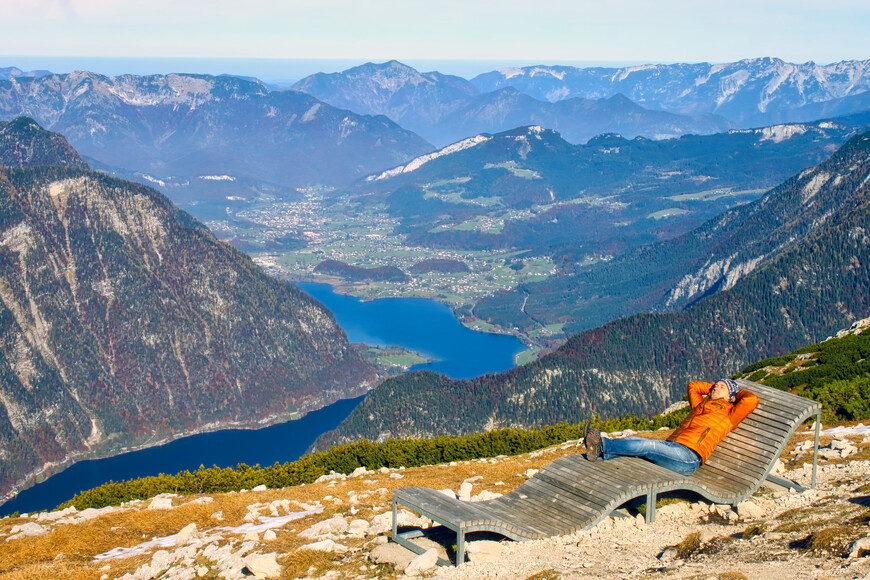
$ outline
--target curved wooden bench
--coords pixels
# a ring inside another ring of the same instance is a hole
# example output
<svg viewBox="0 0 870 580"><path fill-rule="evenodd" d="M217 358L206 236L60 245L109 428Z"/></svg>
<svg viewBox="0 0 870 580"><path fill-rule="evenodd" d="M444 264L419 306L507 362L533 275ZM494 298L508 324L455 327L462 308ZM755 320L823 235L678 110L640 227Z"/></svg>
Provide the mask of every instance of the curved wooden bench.
<svg viewBox="0 0 870 580"><path fill-rule="evenodd" d="M606 461L591 462L579 455L562 457L548 465L514 491L496 499L478 502L464 502L426 487L411 487L395 490L393 496L392 540L418 553L425 551L409 540L422 534L418 531L399 533L397 525L398 505L403 505L456 532L457 536L456 563L464 563L464 539L467 532L491 531L519 541L566 534L592 527L620 506L633 499L646 496L646 522L654 523L656 498L659 493L677 490L691 490L715 503L735 505L755 492L765 480L803 491L804 487L771 474L771 470L797 428L806 420L815 415L816 419L812 482L815 488L817 463L821 405L814 401L753 382L738 379L739 384L759 397L758 407L719 444L708 461L692 475L687 477L638 458L622 457Z"/></svg>

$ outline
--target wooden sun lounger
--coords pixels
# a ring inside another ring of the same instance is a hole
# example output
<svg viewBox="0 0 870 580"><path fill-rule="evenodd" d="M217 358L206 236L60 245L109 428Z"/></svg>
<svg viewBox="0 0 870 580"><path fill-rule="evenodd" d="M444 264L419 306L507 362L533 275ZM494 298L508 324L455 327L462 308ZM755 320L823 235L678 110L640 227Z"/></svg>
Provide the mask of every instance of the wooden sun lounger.
<svg viewBox="0 0 870 580"><path fill-rule="evenodd" d="M821 405L811 400L746 380L738 380L739 385L760 397L758 407L720 443L708 461L692 475L687 477L638 458L622 457L610 460L590 462L579 454L563 457L548 465L514 491L496 499L478 502L461 501L430 488L411 487L394 490L392 506L392 539L419 554L425 551L409 540L423 534L418 530L399 533L397 525L398 506L403 505L456 532L456 564L464 563L464 534L477 531L491 531L521 541L566 534L593 527L618 507L635 498L646 497L646 522L654 523L656 499L659 493L677 490L690 490L715 503L736 505L756 491L766 481L804 491L800 485L771 474L771 470L791 437L804 421L815 415L815 440L811 486L815 488L820 428ZM441 559L440 565L451 564Z"/></svg>

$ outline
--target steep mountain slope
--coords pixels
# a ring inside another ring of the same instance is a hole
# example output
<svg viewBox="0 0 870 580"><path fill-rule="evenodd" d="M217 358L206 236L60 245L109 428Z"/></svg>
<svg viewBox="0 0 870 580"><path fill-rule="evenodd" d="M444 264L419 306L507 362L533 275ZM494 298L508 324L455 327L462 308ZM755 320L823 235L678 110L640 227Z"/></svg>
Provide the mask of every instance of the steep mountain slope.
<svg viewBox="0 0 870 580"><path fill-rule="evenodd" d="M42 166L22 169L0 168L0 351L0 490L3 494L29 476L86 455L103 455L175 434L231 425L256 425L320 407L338 399L364 393L376 373L359 359L329 312L298 289L265 276L245 255L217 241L204 227L153 189L80 168ZM34 129L32 122L19 120L3 127L5 143L17 141L16 150L48 151L59 138Z"/></svg>
<svg viewBox="0 0 870 580"><path fill-rule="evenodd" d="M607 416L654 412L682 396L687 379L729 375L752 361L816 342L870 313L870 279L867 268L870 258L870 133L852 139L835 156L832 162L797 177L792 183L803 194L793 198L793 215L812 209L822 188L807 188L805 179L812 174L837 190L828 199L837 204L824 214L823 225L795 233L807 236L770 259L768 263L726 290L698 301L684 311L665 314L641 314L622 318L572 337L556 351L535 362L507 372L466 381L455 381L429 373L416 373L386 381L373 391L328 440L334 442L366 437L371 439L442 433L465 433L509 425L543 425L565 420L576 421L597 413ZM771 195L765 203L777 202Z"/></svg>
<svg viewBox="0 0 870 580"><path fill-rule="evenodd" d="M0 122L0 165L18 168L45 165L76 167L88 169L88 165L75 149L71 147L64 137L58 134L47 131L41 127L33 120L27 117L19 117L10 122Z"/></svg>
<svg viewBox="0 0 870 580"><path fill-rule="evenodd" d="M789 121L804 121L822 117L788 116L788 111L809 105L866 93L870 87L870 61L844 61L823 66L813 63L793 64L774 58L757 58L722 64L696 63L663 64L613 68L580 68L565 66L538 66L505 69L480 75L470 81L483 93L510 86L536 98L554 102L573 97L593 99L610 97L621 93L642 106L687 115L716 113L743 127L766 125ZM837 110L835 114L848 114L862 109L853 108L849 110ZM856 107L867 108L860 103L852 103Z"/></svg>
<svg viewBox="0 0 870 580"><path fill-rule="evenodd" d="M108 77L83 71L35 78L13 78L0 82L0 118L8 119L27 114L46 128L63 133L80 153L99 162L100 166L146 175L175 199L203 197L221 200L228 195L243 197L266 191L288 191L313 184L342 185L367 174L393 166L433 149L428 143L383 117L362 116L334 108L310 96L292 91L270 91L264 84L227 76L185 75L125 76Z"/></svg>
<svg viewBox="0 0 870 580"><path fill-rule="evenodd" d="M635 312L679 309L705 295L733 287L737 282L817 230L835 222L861 202L861 197L843 196L842 181L852 162L840 153L817 167L805 170L769 192L753 203L734 208L679 237L621 255L612 261L581 269L532 285L484 299L474 308L477 316L522 328L564 321L566 332L571 334Z"/></svg>
<svg viewBox="0 0 870 580"><path fill-rule="evenodd" d="M601 99L576 98L555 104L509 87L480 91L468 80L435 72L423 73L395 61L380 64L369 63L339 73L311 75L295 84L292 89L305 92L337 107L346 108L361 114L380 114L421 135L436 145L443 146L482 132L496 133L527 125L539 125L559 131L570 143L581 143L600 133L618 132L628 137L640 135L655 138L672 137L690 133L707 134L727 130L732 124L712 115L687 116L648 110L621 97Z"/></svg>

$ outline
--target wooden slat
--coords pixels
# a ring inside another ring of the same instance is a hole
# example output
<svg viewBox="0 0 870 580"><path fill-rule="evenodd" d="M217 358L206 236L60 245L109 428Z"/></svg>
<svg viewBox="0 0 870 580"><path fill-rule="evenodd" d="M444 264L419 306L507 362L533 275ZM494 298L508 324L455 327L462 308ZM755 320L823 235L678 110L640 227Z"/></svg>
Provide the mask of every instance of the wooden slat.
<svg viewBox="0 0 870 580"><path fill-rule="evenodd" d="M754 484L759 480L747 479L740 475L721 469L714 464L708 464L703 467L707 468L704 471L712 475L716 475L718 480L722 481L726 481L733 485L740 486L744 489L751 489Z"/></svg>
<svg viewBox="0 0 870 580"><path fill-rule="evenodd" d="M542 502L544 503L535 505L541 505L541 509L549 512L554 520L562 522L566 529L576 527L578 518L569 513L558 506L551 503ZM542 480L534 480L534 487L543 494L548 494L552 497L565 497L567 506L571 503L566 494L556 486ZM577 515L582 519L587 518L587 512L582 512Z"/></svg>
<svg viewBox="0 0 870 580"><path fill-rule="evenodd" d="M604 507L613 500L614 488L606 489L600 486L594 486L587 485L588 480L583 480L576 478L571 478L570 474L560 473L550 473L542 477L546 480L552 481L554 485L562 486L567 492L584 501L587 505Z"/></svg>
<svg viewBox="0 0 870 580"><path fill-rule="evenodd" d="M534 527L548 533L557 533L571 526L571 521L562 513L543 502L520 500L516 497L506 499L503 505L509 505L514 513L519 517L518 521L525 525ZM536 481L534 487L541 492L545 492L546 488Z"/></svg>

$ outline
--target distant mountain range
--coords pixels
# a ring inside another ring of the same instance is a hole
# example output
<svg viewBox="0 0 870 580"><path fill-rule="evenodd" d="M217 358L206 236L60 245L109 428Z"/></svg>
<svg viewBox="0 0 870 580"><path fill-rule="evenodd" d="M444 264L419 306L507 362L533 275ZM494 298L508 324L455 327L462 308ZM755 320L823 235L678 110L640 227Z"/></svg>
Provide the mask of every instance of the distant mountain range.
<svg viewBox="0 0 870 580"><path fill-rule="evenodd" d="M717 114L742 127L754 127L787 122L808 121L851 113L868 108L867 92L870 87L870 60L841 62L820 66L814 63L793 64L774 58L755 58L731 63L663 64L613 68L580 68L564 66L536 66L498 70L477 76L470 81L480 92L489 92L508 87L513 87L535 98L552 102L573 98L601 99L621 94L643 107L685 115Z"/></svg>
<svg viewBox="0 0 870 580"><path fill-rule="evenodd" d="M292 88L312 95L334 106L351 110L361 114L384 115L402 126L419 134L436 145L443 146L479 133L496 133L526 125L540 125L560 132L571 143L581 143L601 133L618 132L627 137L642 135L653 138L673 137L691 133L707 134L724 131L734 126L723 118L712 115L684 115L646 109L617 94L602 98L571 98L550 102L509 86L482 92L472 81L435 72L423 73L396 61L380 64L365 64L340 73L319 73L300 80Z"/></svg>
<svg viewBox="0 0 870 580"><path fill-rule="evenodd" d="M544 256L554 258L561 272L574 273L583 262L615 255L638 246L676 236L731 207L751 201L792 174L825 159L855 132L855 128L838 122L821 122L656 141L640 138L629 140L616 135L602 135L583 145L571 145L553 131L538 127L525 127L493 135L483 135L463 141L352 185L345 191L365 205L382 204L390 216L399 220L397 231L411 245L459 250L524 250L523 257ZM514 300L541 287L557 287L546 283L535 283L514 294L509 301L510 316L499 314L495 305L475 310L477 315L508 328L530 324ZM563 315L546 317L548 324L572 315L572 307L562 307ZM559 286L561 294L575 295L571 288ZM499 295L487 304L505 299Z"/></svg>
<svg viewBox="0 0 870 580"><path fill-rule="evenodd" d="M363 116L333 107L310 96L292 91L270 91L264 84L233 77L182 74L108 77L84 71L69 74L11 78L0 82L0 120L27 114L46 128L62 133L95 167L158 185L175 200L217 201L227 197L252 198L262 194L295 195L295 188L313 185L340 186L373 172L381 171L433 149L426 141L383 117Z"/></svg>
<svg viewBox="0 0 870 580"><path fill-rule="evenodd" d="M654 414L684 394L687 379L729 376L748 363L818 341L870 313L870 232L870 132L850 139L830 160L800 173L746 208L729 212L685 238L684 244L706 243L714 256L733 256L734 271L747 271L679 312L627 316L573 336L562 347L536 361L506 372L458 382L433 373L416 372L383 382L333 433L323 438L318 446L350 440L476 432L507 426L547 425L562 421L579 421L594 415ZM643 279L624 283L644 284Z"/></svg>
<svg viewBox="0 0 870 580"><path fill-rule="evenodd" d="M216 240L207 229L153 189L91 171L61 136L44 131L30 118L0 124L0 289L0 497L15 484L79 458L111 454L125 448L181 434L229 426L254 426L306 412L366 391L377 377L374 369L359 358L329 311L297 288L266 276L246 255Z"/></svg>
<svg viewBox="0 0 870 580"><path fill-rule="evenodd" d="M0 70L0 80L6 80L17 77L38 77L53 74L49 71L43 70L25 71L16 67L2 67Z"/></svg>

